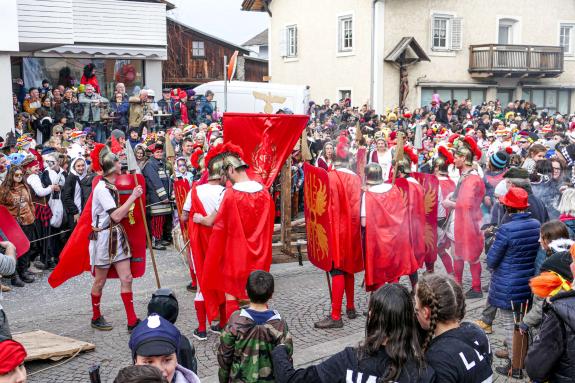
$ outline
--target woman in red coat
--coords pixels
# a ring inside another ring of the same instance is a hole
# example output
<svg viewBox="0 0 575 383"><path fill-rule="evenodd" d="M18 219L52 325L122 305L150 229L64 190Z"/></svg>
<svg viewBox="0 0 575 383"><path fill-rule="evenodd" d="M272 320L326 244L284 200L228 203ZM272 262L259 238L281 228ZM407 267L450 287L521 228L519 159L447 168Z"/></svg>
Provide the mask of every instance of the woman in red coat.
<svg viewBox="0 0 575 383"><path fill-rule="evenodd" d="M90 63L84 67L82 79L81 77L81 84L89 84L93 85L94 88L96 93L100 94L100 88L96 75L96 69L94 65L95 64Z"/></svg>

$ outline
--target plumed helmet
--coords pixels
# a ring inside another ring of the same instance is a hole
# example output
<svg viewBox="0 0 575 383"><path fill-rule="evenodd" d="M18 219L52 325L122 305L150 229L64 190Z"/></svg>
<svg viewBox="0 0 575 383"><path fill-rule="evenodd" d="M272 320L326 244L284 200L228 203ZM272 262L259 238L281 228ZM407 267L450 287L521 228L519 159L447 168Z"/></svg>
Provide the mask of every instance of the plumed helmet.
<svg viewBox="0 0 575 383"><path fill-rule="evenodd" d="M108 176L116 171L116 162L120 161L116 155L109 150L106 145L99 153L99 159L100 165L102 169L103 176Z"/></svg>
<svg viewBox="0 0 575 383"><path fill-rule="evenodd" d="M418 159L418 158L414 151L410 147L406 146L404 146L403 153L404 153L403 158L398 161L398 171L404 174L407 174L411 173L411 167L412 163L416 163L417 165Z"/></svg>
<svg viewBox="0 0 575 383"><path fill-rule="evenodd" d="M453 163L454 159L453 156L445 146L439 146L437 156L433 161L433 169L437 169L442 174L447 174L448 172L449 165Z"/></svg>
<svg viewBox="0 0 575 383"><path fill-rule="evenodd" d="M235 145L230 142L227 143L222 146L222 154L223 160L222 169L225 170L232 166L235 169L243 168L247 168L248 166L243 159L243 151L240 146Z"/></svg>
<svg viewBox="0 0 575 383"><path fill-rule="evenodd" d="M205 164L208 170L208 180L220 180L223 168L223 162L224 156L222 152L224 145L220 144L212 147L208 152L205 158Z"/></svg>
<svg viewBox="0 0 575 383"><path fill-rule="evenodd" d="M378 163L369 163L365 168L366 185L378 185L383 183L382 168Z"/></svg>
<svg viewBox="0 0 575 383"><path fill-rule="evenodd" d="M467 135L463 140L458 140L459 144L457 145L455 154L459 156L465 156L465 163L469 166L473 165L474 158L480 159L482 155L482 151L478 148L477 144L473 138Z"/></svg>

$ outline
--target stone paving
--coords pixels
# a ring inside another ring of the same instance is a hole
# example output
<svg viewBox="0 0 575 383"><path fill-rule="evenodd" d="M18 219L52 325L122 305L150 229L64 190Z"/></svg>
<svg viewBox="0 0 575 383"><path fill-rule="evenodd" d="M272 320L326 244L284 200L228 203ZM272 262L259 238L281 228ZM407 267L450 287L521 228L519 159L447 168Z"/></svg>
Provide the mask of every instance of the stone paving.
<svg viewBox="0 0 575 383"><path fill-rule="evenodd" d="M126 320L119 294L119 284L117 280L108 281L102 300L103 315L116 326L112 332L101 332L93 330L90 326L91 311L89 293L92 278L86 273L54 290L47 284L47 274L39 275L38 281L21 289L5 294L2 303L8 315L13 333L40 329L90 342L96 345L96 351L81 354L70 360L55 362L35 362L27 364L30 383L88 382L87 370L96 363L101 365L102 382L112 382L119 369L130 364L130 353L127 345L129 337L125 326ZM351 321L344 317L344 329L318 331L313 328L313 323L329 313L329 298L325 274L306 262L303 267L293 263L272 265L272 272L276 279L276 292L271 305L280 311L289 324L294 340L294 359L297 365L303 366L317 362L347 346L356 344L362 339L364 331L364 320L363 316ZM175 291L180 303L180 314L177 324L181 331L192 340L196 348L198 363L198 374L204 382L218 381L214 376L217 372L217 361L215 355L218 339L216 335L210 334L207 341L199 342L192 338L191 333L197 326L193 308L193 294L186 291L185 287L189 280L188 270L174 250L156 253L163 287L169 287ZM147 275L134 282L134 301L137 313L141 318L145 316L147 303L156 287L149 262ZM366 309L367 296L360 286L362 277L359 273L356 277L356 305L359 313ZM480 316L485 299L469 301L466 320L474 320ZM502 338L499 323L496 318L494 335L490 336L493 350L501 346ZM502 382L509 380L494 373L494 381ZM494 367L503 362L495 359ZM489 278L484 272L484 281ZM468 286L469 280L463 282ZM404 283L409 283L406 277Z"/></svg>

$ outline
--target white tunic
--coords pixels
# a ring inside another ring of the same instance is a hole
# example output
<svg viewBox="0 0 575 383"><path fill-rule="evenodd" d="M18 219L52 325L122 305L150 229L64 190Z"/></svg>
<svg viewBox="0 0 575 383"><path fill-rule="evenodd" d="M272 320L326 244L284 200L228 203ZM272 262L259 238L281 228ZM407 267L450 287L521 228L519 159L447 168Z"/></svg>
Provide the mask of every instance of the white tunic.
<svg viewBox="0 0 575 383"><path fill-rule="evenodd" d="M109 189L107 189L104 181L100 180L95 187L92 194L92 226L100 228L108 228L111 222L111 218L108 212L118 207ZM101 231L97 232L97 240L91 240L89 249L91 264L93 266L106 267L110 267L109 243L110 229L106 229ZM124 254L122 243L123 237L118 233L116 256L113 262L117 262L125 259L130 258L130 254Z"/></svg>

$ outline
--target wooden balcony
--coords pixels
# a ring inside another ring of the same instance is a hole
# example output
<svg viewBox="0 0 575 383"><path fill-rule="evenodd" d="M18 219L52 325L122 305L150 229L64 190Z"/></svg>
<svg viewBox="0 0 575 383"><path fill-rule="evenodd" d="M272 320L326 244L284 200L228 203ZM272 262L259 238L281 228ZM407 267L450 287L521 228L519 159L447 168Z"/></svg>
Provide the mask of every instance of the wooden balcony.
<svg viewBox="0 0 575 383"><path fill-rule="evenodd" d="M490 44L474 45L469 47L470 51L469 60L469 72L472 77L488 78L495 77L533 77L538 78L559 76L564 71L564 55L562 47L548 46L514 45Z"/></svg>

